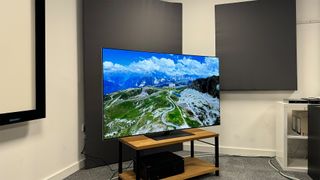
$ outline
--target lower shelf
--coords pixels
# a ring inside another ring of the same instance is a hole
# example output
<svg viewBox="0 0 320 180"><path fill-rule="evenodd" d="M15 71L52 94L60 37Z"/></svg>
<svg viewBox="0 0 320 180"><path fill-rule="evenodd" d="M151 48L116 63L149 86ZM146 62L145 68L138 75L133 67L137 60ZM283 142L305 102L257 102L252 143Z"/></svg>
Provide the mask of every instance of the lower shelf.
<svg viewBox="0 0 320 180"><path fill-rule="evenodd" d="M308 166L308 160L306 159L292 158L288 158L288 170L299 171L306 171Z"/></svg>
<svg viewBox="0 0 320 180"><path fill-rule="evenodd" d="M164 179L167 180L178 180L187 179L198 176L210 173L212 173L219 170L220 169L216 167L212 164L208 162L195 158L194 158L189 157L185 158L185 171L184 173L173 176ZM123 180L135 180L135 174L132 169L131 171L126 171L120 174L119 177Z"/></svg>

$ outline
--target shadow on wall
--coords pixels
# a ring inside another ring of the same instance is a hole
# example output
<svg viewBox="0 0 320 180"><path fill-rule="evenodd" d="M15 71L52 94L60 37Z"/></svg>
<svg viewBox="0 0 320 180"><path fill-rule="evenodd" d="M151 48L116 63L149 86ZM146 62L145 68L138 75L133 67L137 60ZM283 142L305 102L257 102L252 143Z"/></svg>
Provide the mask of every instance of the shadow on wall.
<svg viewBox="0 0 320 180"><path fill-rule="evenodd" d="M12 124L8 125L0 126L0 146L5 143L8 142L19 139L23 138L31 134L34 135L41 134L42 129L41 124L40 119L40 121L36 121L24 122L16 124ZM30 131L30 127L32 124L32 131Z"/></svg>
<svg viewBox="0 0 320 180"><path fill-rule="evenodd" d="M82 4L82 0L78 1L76 1L77 13L77 40L78 42L77 46L78 64L78 73L77 71L78 77L78 137L78 154L79 160L84 158L85 157L81 154L84 148L84 140L85 138L83 130L84 120L84 86L83 82L84 78L83 71L84 71L83 62L83 30L82 32L83 27L82 20L83 20L82 16L82 9L83 11Z"/></svg>

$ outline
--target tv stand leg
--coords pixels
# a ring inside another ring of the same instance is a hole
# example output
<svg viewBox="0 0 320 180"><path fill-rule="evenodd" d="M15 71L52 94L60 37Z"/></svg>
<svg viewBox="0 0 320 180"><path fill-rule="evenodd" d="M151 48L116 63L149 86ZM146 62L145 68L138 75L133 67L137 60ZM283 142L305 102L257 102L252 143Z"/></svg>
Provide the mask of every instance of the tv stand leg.
<svg viewBox="0 0 320 180"><path fill-rule="evenodd" d="M215 175L218 176L219 176L219 170L217 170L216 172L215 170Z"/></svg>
<svg viewBox="0 0 320 180"><path fill-rule="evenodd" d="M194 156L194 141L192 141L194 140L190 141L191 151L190 149L192 159Z"/></svg>
<svg viewBox="0 0 320 180"><path fill-rule="evenodd" d="M136 180L140 180L140 151L138 150L136 150L136 161L137 165L136 163L136 170L137 168L136 173Z"/></svg>
<svg viewBox="0 0 320 180"><path fill-rule="evenodd" d="M123 169L122 168L122 143L119 139L118 148L118 174L121 174ZM120 177L119 175L119 179L122 179Z"/></svg>
<svg viewBox="0 0 320 180"><path fill-rule="evenodd" d="M217 136L214 138L215 144L215 167L219 168L219 136ZM215 175L218 176L219 176L219 170L217 170L216 172L215 170Z"/></svg>

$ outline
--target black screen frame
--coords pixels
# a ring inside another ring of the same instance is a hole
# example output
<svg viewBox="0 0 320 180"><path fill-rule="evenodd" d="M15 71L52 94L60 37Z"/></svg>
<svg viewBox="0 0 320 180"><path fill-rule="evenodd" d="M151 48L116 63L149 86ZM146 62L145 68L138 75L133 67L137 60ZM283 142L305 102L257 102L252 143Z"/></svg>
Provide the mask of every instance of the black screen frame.
<svg viewBox="0 0 320 180"><path fill-rule="evenodd" d="M35 15L35 50L34 48L35 54L35 101L36 101L35 105L35 109L13 112L4 113L0 114L0 125L12 124L32 120L38 119L46 117L46 107L45 76L45 0L31 0L34 1Z"/></svg>
<svg viewBox="0 0 320 180"><path fill-rule="evenodd" d="M219 113L220 111L219 123L213 125L198 127L199 128L204 128L217 126L221 125L221 101L220 97L221 93L221 83L220 79L221 69L220 65L221 65L219 57L215 56L204 55L200 55L185 54L173 53L158 52L150 51L143 51L139 50L125 49L116 48L102 47L101 50L101 62L100 60L101 66L101 73L100 80L102 85L101 92L102 97L101 95L102 102L101 106L102 112L103 112L104 112L104 106L103 102L104 96L104 89L103 66L103 49L120 50L138 52L144 52L149 53L166 54L179 55L188 56L192 56L211 57L216 58L218 59L219 83L220 88L219 91ZM126 137L138 136L143 135L149 135L164 134L173 132L178 131L189 129L195 129L191 127L189 128L184 128L172 130L162 131L145 133L141 134L132 135L115 137L110 138L106 138L104 137L104 133L102 133L102 137L101 137L103 141L106 141L114 139L118 139ZM103 113L102 113L101 120L102 118L101 124L102 122L101 128L102 126L101 131L104 132L104 113Z"/></svg>

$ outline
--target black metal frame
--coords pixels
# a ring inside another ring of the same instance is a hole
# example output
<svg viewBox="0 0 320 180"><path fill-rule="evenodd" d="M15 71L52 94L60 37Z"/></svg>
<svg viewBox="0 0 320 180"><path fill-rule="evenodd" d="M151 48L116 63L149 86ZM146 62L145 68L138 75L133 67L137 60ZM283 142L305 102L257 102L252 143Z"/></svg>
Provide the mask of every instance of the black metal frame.
<svg viewBox="0 0 320 180"><path fill-rule="evenodd" d="M217 167L218 169L219 165L219 136L217 136L214 138L215 144L215 167ZM216 170L215 173L216 176L219 176L219 170Z"/></svg>
<svg viewBox="0 0 320 180"><path fill-rule="evenodd" d="M31 110L22 111L5 113L0 114L0 125L10 124L22 122L36 119L45 118L46 112L46 106L45 95L46 97L45 88L45 0L34 0L35 4L35 63L35 77L36 99L36 108Z"/></svg>
<svg viewBox="0 0 320 180"><path fill-rule="evenodd" d="M320 178L320 158L319 154L320 146L320 134L319 130L320 126L320 120L319 122L320 116L320 105L318 104L309 104L308 107L308 174L312 179L319 180Z"/></svg>
<svg viewBox="0 0 320 180"><path fill-rule="evenodd" d="M214 152L215 156L214 159L215 167L219 168L219 135L218 135L214 137L214 145L215 147ZM119 175L123 172L123 168L122 164L123 162L122 153L122 143L119 139L119 144L118 163L118 173ZM143 150L135 150L136 156L135 155L136 161L136 168L137 166L136 175L136 180L140 180L140 172L138 169L140 166L140 155L142 151ZM190 156L193 157L194 157L194 142L192 139L190 142ZM219 170L216 170L215 173L216 176L219 176ZM119 180L121 179L120 176L119 176Z"/></svg>

